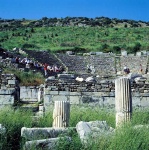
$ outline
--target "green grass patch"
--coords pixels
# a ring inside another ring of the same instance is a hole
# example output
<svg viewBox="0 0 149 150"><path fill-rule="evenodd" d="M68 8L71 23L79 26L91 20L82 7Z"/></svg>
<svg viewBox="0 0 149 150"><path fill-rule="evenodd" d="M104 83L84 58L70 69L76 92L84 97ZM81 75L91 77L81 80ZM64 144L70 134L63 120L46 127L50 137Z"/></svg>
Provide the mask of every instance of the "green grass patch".
<svg viewBox="0 0 149 150"><path fill-rule="evenodd" d="M113 136L102 136L94 142L91 138L87 145L82 144L79 138L77 133L71 130L67 136L71 136L71 140L69 141L65 139L61 138L57 147L58 150L100 150L98 149L105 150L148 150L149 144L149 131L147 127L142 127L134 128L134 126L142 124L143 126L148 124L149 110L134 110L131 122L121 127L117 128ZM0 122L6 129L6 134L0 134L0 149L9 150L23 149L23 146L25 142L23 138L21 138L21 128L24 127L32 128L33 127L52 127L52 121L53 123L52 115L52 111L48 114L46 114L43 118L39 118L38 120L33 119L33 113L27 110L15 109L11 107L4 107L6 108L1 108L0 113ZM70 122L69 127L75 127L79 121L93 121L98 120L103 121L107 121L108 125L115 128L115 115L114 110L103 109L98 107L91 108L87 107L71 106Z"/></svg>

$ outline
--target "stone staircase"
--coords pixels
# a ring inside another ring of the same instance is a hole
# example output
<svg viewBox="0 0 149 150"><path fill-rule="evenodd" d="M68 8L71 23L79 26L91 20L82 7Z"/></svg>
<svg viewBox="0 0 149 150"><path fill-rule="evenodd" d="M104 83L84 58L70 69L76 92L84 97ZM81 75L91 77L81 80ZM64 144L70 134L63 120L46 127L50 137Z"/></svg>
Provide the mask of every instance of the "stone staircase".
<svg viewBox="0 0 149 150"><path fill-rule="evenodd" d="M53 56L53 54L46 51L40 51L28 50L24 50L28 55L30 58L35 58L33 59L41 63L45 64L46 63L52 66L53 65L61 66L62 65L55 56L54 54Z"/></svg>

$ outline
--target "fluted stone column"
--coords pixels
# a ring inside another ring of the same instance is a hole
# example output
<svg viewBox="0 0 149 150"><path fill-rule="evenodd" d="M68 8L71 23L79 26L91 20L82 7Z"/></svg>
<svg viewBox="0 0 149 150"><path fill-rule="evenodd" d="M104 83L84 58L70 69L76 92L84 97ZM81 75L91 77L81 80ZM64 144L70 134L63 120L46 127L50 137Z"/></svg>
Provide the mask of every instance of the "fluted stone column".
<svg viewBox="0 0 149 150"><path fill-rule="evenodd" d="M131 89L130 80L126 78L123 77L123 78L116 79L115 82L115 100L116 116L116 126L122 125L124 123L128 121L130 121L132 112L132 104Z"/></svg>
<svg viewBox="0 0 149 150"><path fill-rule="evenodd" d="M70 103L66 101L55 101L55 104L53 114L53 127L68 127L70 114Z"/></svg>

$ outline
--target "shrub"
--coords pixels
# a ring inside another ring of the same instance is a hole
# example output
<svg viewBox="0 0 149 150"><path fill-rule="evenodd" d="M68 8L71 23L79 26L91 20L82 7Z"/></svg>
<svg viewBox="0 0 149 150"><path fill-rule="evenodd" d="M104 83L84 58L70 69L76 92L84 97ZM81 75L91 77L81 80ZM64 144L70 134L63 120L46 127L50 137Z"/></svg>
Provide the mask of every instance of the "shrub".
<svg viewBox="0 0 149 150"><path fill-rule="evenodd" d="M18 74L15 75L20 79L21 85L28 86L36 86L44 83L44 78L42 74L40 73L34 73L31 71L27 72L21 72Z"/></svg>
<svg viewBox="0 0 149 150"><path fill-rule="evenodd" d="M133 48L133 52L135 53L141 49L141 45L138 41L137 44L136 42Z"/></svg>
<svg viewBox="0 0 149 150"><path fill-rule="evenodd" d="M40 72L34 73L32 71L26 72L22 71L24 72L17 70L12 69L8 68L10 69L6 69L2 72L5 73L10 73L15 74L21 85L26 86L36 86L44 83L44 78L42 74Z"/></svg>
<svg viewBox="0 0 149 150"><path fill-rule="evenodd" d="M118 54L119 53L121 52L121 48L118 46L113 46L113 52Z"/></svg>
<svg viewBox="0 0 149 150"><path fill-rule="evenodd" d="M22 49L35 48L39 48L34 44L30 44L26 43L22 45Z"/></svg>

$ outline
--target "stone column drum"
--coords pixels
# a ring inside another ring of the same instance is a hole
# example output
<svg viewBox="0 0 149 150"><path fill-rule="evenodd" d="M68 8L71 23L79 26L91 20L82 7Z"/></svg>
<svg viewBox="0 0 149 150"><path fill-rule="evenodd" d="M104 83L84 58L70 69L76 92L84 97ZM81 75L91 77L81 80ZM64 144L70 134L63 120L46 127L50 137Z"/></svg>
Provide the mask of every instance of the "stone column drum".
<svg viewBox="0 0 149 150"><path fill-rule="evenodd" d="M116 117L116 126L122 125L124 123L128 121L130 121L132 112L132 104L131 89L130 80L126 78L122 77L123 78L116 79L115 82L115 101Z"/></svg>
<svg viewBox="0 0 149 150"><path fill-rule="evenodd" d="M70 103L66 101L55 101L55 104L53 114L53 127L68 127L70 114Z"/></svg>

